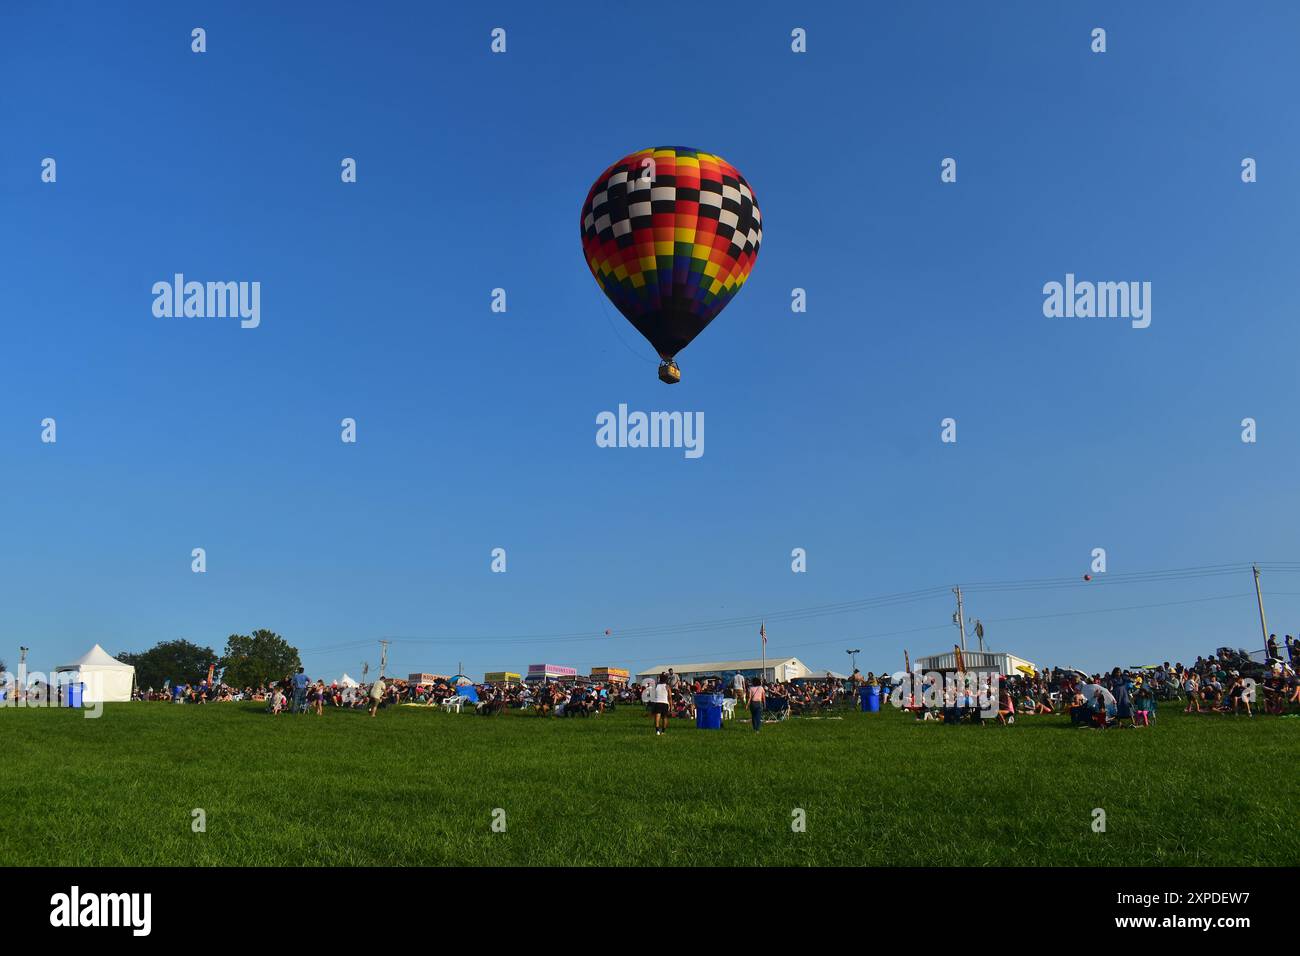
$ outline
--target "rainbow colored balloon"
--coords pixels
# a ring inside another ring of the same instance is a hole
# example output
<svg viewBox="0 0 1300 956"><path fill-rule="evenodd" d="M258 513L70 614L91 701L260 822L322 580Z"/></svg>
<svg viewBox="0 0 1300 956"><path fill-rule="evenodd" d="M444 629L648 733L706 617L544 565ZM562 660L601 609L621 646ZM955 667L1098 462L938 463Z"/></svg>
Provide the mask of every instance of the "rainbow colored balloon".
<svg viewBox="0 0 1300 956"><path fill-rule="evenodd" d="M592 185L581 212L582 245L587 264L601 289L625 318L648 340L661 357L660 379L672 383L681 378L674 359L733 298L750 274L762 241L762 218L756 199L746 179L720 156L684 147L653 147L632 153L607 168Z"/></svg>

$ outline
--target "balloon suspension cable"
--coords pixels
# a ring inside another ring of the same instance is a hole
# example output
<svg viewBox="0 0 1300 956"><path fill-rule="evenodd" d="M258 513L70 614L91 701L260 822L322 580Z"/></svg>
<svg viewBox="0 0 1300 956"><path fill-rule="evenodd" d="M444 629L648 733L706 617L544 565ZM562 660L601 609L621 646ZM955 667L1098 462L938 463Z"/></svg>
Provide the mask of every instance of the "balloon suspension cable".
<svg viewBox="0 0 1300 956"><path fill-rule="evenodd" d="M619 330L613 318L613 312L608 301L604 295L597 292L597 296L601 304L603 314L611 331L629 353L640 360L648 362L655 361L630 346Z"/></svg>

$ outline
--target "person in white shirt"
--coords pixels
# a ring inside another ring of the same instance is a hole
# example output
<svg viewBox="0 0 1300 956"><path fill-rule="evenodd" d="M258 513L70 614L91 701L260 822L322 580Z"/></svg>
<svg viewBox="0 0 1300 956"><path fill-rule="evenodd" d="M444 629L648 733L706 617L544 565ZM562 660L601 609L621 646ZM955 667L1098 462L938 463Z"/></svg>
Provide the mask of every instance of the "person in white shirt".
<svg viewBox="0 0 1300 956"><path fill-rule="evenodd" d="M745 705L747 698L746 678L741 673L737 672L732 679L733 697L735 701L735 708L732 713L736 716L740 716L740 711Z"/></svg>
<svg viewBox="0 0 1300 956"><path fill-rule="evenodd" d="M670 691L667 674L661 674L651 690L651 709L654 717L655 736L662 736L666 729L669 711L670 699Z"/></svg>

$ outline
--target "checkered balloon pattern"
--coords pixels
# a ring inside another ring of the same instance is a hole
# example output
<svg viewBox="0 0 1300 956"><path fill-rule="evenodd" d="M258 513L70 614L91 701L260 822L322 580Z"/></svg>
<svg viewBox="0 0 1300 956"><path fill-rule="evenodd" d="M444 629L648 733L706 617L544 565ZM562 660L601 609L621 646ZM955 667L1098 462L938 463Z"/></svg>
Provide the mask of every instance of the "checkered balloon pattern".
<svg viewBox="0 0 1300 956"><path fill-rule="evenodd" d="M591 187L581 213L582 244L588 266L606 296L667 361L694 339L731 300L749 276L757 256L762 236L761 214L751 188L738 171L719 156L684 147L655 147L633 152L606 169Z"/></svg>

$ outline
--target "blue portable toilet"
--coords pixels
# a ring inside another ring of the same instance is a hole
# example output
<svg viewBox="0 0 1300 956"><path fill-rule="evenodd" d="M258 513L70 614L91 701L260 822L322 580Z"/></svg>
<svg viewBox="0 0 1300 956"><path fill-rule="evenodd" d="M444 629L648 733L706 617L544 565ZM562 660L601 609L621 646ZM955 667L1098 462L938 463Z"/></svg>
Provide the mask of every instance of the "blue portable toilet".
<svg viewBox="0 0 1300 956"><path fill-rule="evenodd" d="M874 685L869 685L859 689L860 709L864 712L879 712L881 703L880 696L880 688Z"/></svg>
<svg viewBox="0 0 1300 956"><path fill-rule="evenodd" d="M84 683L77 682L67 685L67 691L66 700L68 708L78 708L83 707Z"/></svg>

